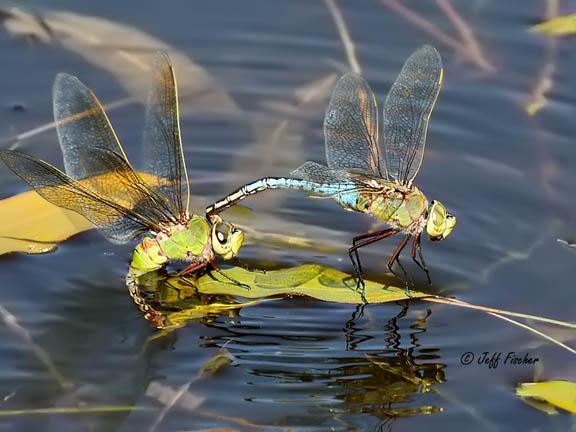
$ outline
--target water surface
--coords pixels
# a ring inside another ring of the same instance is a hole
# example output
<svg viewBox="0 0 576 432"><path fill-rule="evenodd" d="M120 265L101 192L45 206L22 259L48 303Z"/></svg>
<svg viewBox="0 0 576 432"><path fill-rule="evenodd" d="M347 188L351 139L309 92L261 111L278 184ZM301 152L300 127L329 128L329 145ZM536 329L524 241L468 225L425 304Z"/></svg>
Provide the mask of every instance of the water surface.
<svg viewBox="0 0 576 432"><path fill-rule="evenodd" d="M474 430L568 430L573 423L567 415L550 417L525 405L513 395L516 384L537 379L576 379L573 356L522 330L478 312L425 303L369 305L362 318L352 321L356 306L290 298L191 323L166 337L147 343L155 331L140 315L122 284L132 246L113 246L92 230L64 243L56 252L41 256L5 255L0 262L0 301L48 354L71 387L60 385L21 339L6 326L0 327L0 410L74 406L80 400L93 405L140 405L153 411L69 416L29 415L0 419L0 430L143 430L156 420L161 404L145 394L152 382L176 389L191 381L205 362L225 346L233 356L232 364L213 377L192 382L190 391L200 401L197 407L175 407L162 420L157 430L200 430L204 429L265 430ZM459 223L451 238L439 243L424 242L424 252L433 277L432 288L420 282L418 288L474 303L567 320L576 313L572 280L575 251L558 243L557 238L575 240L574 174L576 125L573 120L576 91L571 76L576 58L571 38L558 41L550 102L537 116L529 117L522 109L547 60L548 42L526 29L543 18L541 2L460 2L453 4L474 31L496 73L487 73L374 0L341 4L364 74L381 101L409 53L426 42L439 48L446 68L444 86L429 126L427 155L416 182L430 199L440 199L458 218ZM259 175L282 175L306 160L323 161L321 125L326 100L294 109L294 91L349 68L337 33L324 2L217 1L160 6L155 2L55 2L22 6L45 13L64 11L116 21L148 33L191 57L228 91L243 115L191 114L181 119L186 155L198 208ZM112 102L128 96L115 74L61 47L12 36L0 31L3 58L0 89L0 135L7 139L51 121L51 86L56 72L74 73L93 88L103 101ZM242 259L254 266L283 267L311 261L351 272L346 252L351 237L375 226L367 216L345 212L331 201L306 199L301 193L267 193L245 202L252 211L248 220L253 229L285 235L303 235L318 244L312 251L265 242L253 242L242 249ZM139 161L142 107L135 103L109 113L130 156ZM462 354L486 352L527 354L539 358L539 372L532 366L461 365ZM19 143L25 150L56 163L62 163L53 130ZM381 276L395 241L386 241L363 250L364 266L371 277ZM457 32L434 2L419 5L417 10L439 29L457 37ZM21 181L0 166L0 195L6 197L26 190ZM275 147L257 146L285 119L290 123ZM123 40L111 41L110 50L122 46Z"/></svg>

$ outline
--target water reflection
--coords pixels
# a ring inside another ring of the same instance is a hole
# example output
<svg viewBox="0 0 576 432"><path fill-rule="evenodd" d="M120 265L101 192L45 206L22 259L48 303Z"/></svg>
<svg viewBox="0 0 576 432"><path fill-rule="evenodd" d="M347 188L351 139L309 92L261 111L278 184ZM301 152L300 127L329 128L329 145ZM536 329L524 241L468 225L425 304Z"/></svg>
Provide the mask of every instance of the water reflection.
<svg viewBox="0 0 576 432"><path fill-rule="evenodd" d="M422 394L434 392L436 385L445 381L445 365L439 362L441 355L438 349L421 347L428 316L415 317L406 305L392 318L380 324L372 316L373 310L347 312L349 320L338 321L335 317L321 312L326 305L319 302L306 302L308 314L303 314L287 322L287 301L272 316L269 310L260 308L227 311L225 315L209 314L191 319L217 330L217 334L203 338L202 346L207 349L224 347L232 353L237 376L226 382L228 397L239 406L248 403L259 405L269 411L275 425L319 426L345 430L352 428L380 428L384 431L396 417L441 412L441 406L424 404ZM226 296L212 297L196 293L191 283L189 291L170 285L162 275L157 275L140 285L136 298L138 303L145 302L155 313L146 308L146 315L154 326L159 325L165 329L154 337L153 345L160 342L166 337L177 347L184 331L174 331L167 335L165 330L176 323L179 328L183 323L172 318L197 309L199 305L213 303L234 303L234 299ZM259 416L259 409L251 409L246 420L258 424L266 424L267 415ZM221 406L226 401L214 402L214 406ZM223 397L217 391L214 397Z"/></svg>

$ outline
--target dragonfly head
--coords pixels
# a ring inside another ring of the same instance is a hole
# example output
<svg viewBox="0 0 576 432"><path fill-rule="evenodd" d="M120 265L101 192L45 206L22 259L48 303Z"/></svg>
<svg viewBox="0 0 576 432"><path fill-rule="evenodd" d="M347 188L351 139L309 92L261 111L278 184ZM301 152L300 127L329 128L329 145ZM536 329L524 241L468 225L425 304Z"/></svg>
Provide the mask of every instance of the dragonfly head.
<svg viewBox="0 0 576 432"><path fill-rule="evenodd" d="M227 260L236 257L244 241L244 234L242 230L229 223L222 221L219 217L213 219L211 236L213 251Z"/></svg>
<svg viewBox="0 0 576 432"><path fill-rule="evenodd" d="M437 201L433 200L429 208L426 229L429 238L434 241L442 240L450 235L456 225L457 220L455 216L447 212L443 204Z"/></svg>

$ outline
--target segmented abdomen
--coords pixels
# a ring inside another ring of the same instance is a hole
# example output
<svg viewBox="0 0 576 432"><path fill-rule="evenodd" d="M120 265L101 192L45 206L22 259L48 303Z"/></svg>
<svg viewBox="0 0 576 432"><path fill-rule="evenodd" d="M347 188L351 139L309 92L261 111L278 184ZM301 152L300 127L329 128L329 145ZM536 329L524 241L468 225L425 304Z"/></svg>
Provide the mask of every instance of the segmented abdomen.
<svg viewBox="0 0 576 432"><path fill-rule="evenodd" d="M301 190L316 196L329 197L338 201L344 206L349 207L357 197L357 193L352 191L355 187L354 183L323 184L315 183L304 180L288 178L267 177L246 185L240 188L223 199L214 203L206 209L206 213L217 213L232 206L250 196L266 190L275 189Z"/></svg>

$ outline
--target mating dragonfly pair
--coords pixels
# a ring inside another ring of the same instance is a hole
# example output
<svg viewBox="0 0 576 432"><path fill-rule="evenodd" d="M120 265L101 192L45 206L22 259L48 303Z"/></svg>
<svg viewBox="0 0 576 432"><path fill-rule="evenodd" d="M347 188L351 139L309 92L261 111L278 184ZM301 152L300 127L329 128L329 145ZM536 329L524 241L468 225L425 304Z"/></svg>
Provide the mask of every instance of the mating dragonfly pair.
<svg viewBox="0 0 576 432"><path fill-rule="evenodd" d="M160 268L170 261L185 261L188 265L179 273L183 275L207 268L218 270L215 260L216 254L228 260L236 257L243 242L243 232L220 218L217 214L249 196L268 189L300 189L314 196L332 198L346 209L370 214L389 225L388 229L354 237L349 255L356 272L358 288L364 301L364 283L358 250L379 240L399 234L405 236L387 261L391 272L396 261L407 277L398 257L412 237L411 258L429 275L419 247L424 230L433 241L448 237L457 221L438 201L428 202L425 196L413 183L423 159L428 122L442 83L443 72L440 56L433 47L423 46L409 57L385 100L382 131L383 139L382 154L378 141L379 130L376 98L367 83L358 75L346 74L337 83L327 110L324 125L327 166L308 161L286 177L264 178L244 186L206 209L207 216L189 214L190 192L180 133L177 92L174 71L166 54L160 54L153 68L151 89L146 114L144 140L145 174L138 174L131 166L100 103L92 92L73 76L59 73L54 84L54 112L66 173L41 160L15 150L0 150L0 157L4 163L49 202L81 214L89 220L112 242L123 243L147 233L134 250L129 275L135 277Z"/></svg>

